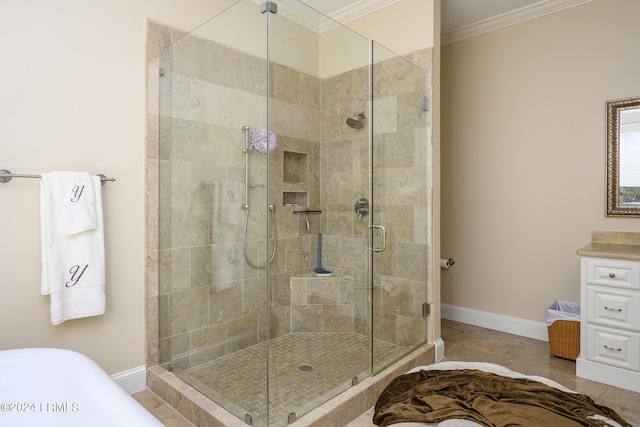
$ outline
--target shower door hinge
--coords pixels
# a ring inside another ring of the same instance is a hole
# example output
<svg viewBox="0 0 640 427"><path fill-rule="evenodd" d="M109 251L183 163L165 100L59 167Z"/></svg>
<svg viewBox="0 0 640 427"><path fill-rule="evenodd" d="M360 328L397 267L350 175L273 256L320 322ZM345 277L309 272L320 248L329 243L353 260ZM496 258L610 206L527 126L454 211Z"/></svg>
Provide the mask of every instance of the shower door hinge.
<svg viewBox="0 0 640 427"><path fill-rule="evenodd" d="M250 425L248 426L253 426L253 422L252 417L250 414L246 413L244 416L244 420L245 424Z"/></svg>
<svg viewBox="0 0 640 427"><path fill-rule="evenodd" d="M265 13L268 11L274 14L277 14L277 4L271 1L267 1L260 4L260 11L261 13Z"/></svg>
<svg viewBox="0 0 640 427"><path fill-rule="evenodd" d="M429 99L427 95L423 95L421 101L422 105L421 107L424 112L429 111Z"/></svg>
<svg viewBox="0 0 640 427"><path fill-rule="evenodd" d="M422 306L422 316L424 317L428 317L430 314L430 304L426 302L424 302Z"/></svg>

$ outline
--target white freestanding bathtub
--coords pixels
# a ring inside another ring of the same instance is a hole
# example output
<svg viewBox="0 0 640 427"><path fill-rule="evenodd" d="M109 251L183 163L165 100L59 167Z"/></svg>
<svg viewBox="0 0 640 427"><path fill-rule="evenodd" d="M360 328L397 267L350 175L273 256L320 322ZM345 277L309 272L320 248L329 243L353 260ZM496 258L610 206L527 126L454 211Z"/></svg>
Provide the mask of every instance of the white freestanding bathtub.
<svg viewBox="0 0 640 427"><path fill-rule="evenodd" d="M39 427L60 426L68 427L77 426L107 427L140 426L162 426L162 424L106 374L93 360L79 353L68 350L49 348L26 348L0 351L0 427L16 427L35 426Z"/></svg>

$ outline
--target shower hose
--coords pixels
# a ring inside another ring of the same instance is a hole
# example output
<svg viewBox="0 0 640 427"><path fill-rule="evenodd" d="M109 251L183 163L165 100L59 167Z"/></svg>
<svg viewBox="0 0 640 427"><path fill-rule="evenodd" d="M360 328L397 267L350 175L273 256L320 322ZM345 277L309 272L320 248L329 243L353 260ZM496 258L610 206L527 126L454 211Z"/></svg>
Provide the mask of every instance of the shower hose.
<svg viewBox="0 0 640 427"><path fill-rule="evenodd" d="M273 260L275 256L277 247L277 242L275 221L275 217L274 213L275 209L275 205L270 203L268 207L269 211L269 215L271 219L271 225L270 230L271 240L273 240L273 249L271 255L268 260L266 264L260 265L256 262L255 264L249 259L247 254L246 247L247 232L248 224L249 208L247 205L243 206L245 211L243 233L243 252L245 260L251 267L256 268L266 268Z"/></svg>
<svg viewBox="0 0 640 427"><path fill-rule="evenodd" d="M249 156L252 148L251 137L251 128L248 124L241 128L245 135L245 144L243 150L245 157L245 202L241 207L245 212L242 245L245 260L252 268L266 268L273 260L276 254L277 244L275 220L275 205L272 203L268 205L269 215L271 219L271 230L270 234L273 241L273 250L271 255L265 265L259 265L258 262L254 263L248 258L246 248L247 233L249 212L250 207L249 202ZM265 140L264 151L262 154L268 154L272 149L267 150L268 145ZM271 136L266 133L265 128L262 137L266 138ZM273 136L272 146L275 150L275 136ZM268 245L269 237L267 237L267 249Z"/></svg>

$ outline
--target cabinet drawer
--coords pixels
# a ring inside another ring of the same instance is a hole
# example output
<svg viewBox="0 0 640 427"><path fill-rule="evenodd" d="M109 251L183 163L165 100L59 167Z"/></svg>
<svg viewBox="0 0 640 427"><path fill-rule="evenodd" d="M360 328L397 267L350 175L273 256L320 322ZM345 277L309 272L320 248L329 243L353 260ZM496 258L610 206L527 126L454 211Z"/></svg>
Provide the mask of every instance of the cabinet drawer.
<svg viewBox="0 0 640 427"><path fill-rule="evenodd" d="M640 334L626 333L622 331L612 330L591 326L587 326L587 358L597 362L628 369L638 371L640 370Z"/></svg>
<svg viewBox="0 0 640 427"><path fill-rule="evenodd" d="M620 261L611 259L591 258L583 258L586 268L586 282L589 284L634 289L640 289L640 280L639 276L640 268L640 263L631 261Z"/></svg>
<svg viewBox="0 0 640 427"><path fill-rule="evenodd" d="M587 286L587 298L588 302L587 313L587 318L588 322L613 327L619 327L632 330L636 332L640 332L640 292L620 289Z"/></svg>

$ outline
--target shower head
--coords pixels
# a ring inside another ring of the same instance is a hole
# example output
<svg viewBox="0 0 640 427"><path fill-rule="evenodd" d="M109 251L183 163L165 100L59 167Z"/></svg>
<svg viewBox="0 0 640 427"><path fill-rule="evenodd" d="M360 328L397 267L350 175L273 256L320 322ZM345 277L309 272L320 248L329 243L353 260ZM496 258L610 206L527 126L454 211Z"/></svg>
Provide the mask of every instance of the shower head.
<svg viewBox="0 0 640 427"><path fill-rule="evenodd" d="M348 126L354 129L361 129L364 125L363 121L366 119L366 115L362 112L358 114L351 117L347 118L346 122Z"/></svg>

